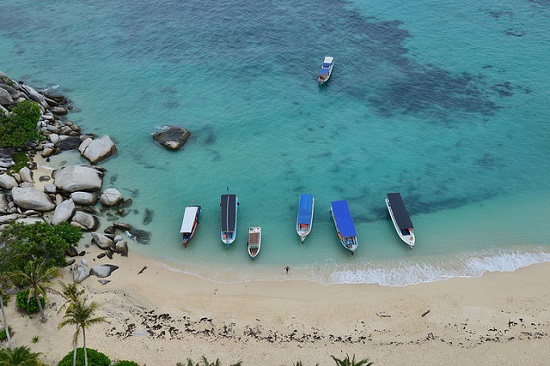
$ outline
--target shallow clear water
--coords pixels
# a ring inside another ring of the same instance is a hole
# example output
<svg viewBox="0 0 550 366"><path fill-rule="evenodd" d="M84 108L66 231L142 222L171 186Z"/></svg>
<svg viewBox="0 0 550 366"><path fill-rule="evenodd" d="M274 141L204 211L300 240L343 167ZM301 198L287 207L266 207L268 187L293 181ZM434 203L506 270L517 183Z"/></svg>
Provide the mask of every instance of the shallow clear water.
<svg viewBox="0 0 550 366"><path fill-rule="evenodd" d="M289 264L291 277L326 282L372 282L387 285L402 285L461 276L478 276L485 271L510 271L529 264L550 260L550 241L546 233L550 216L550 144L549 75L550 3L543 1L466 2L447 4L425 0L413 3L393 0L376 4L364 1L290 1L280 5L262 1L122 1L115 4L106 1L58 2L44 5L24 0L16 3L0 0L0 71L37 87L54 87L71 98L79 109L68 116L88 132L110 135L116 142L120 154L100 163L108 169L103 188L114 186L134 202L133 210L124 220L152 233L151 245L133 244L131 249L168 261L173 268L220 281L286 278L282 269ZM387 192L400 191L414 222L418 245L411 251L398 239L383 204ZM331 200L347 199L358 230L359 250L352 258L339 243L328 211ZM238 194L240 203L237 241L226 250L219 239L219 197L226 192ZM182 151L168 152L153 143L151 134L165 124L182 125L194 134ZM299 193L314 193L317 207L312 232L302 246L294 229ZM201 204L204 212L196 235L186 250L180 245L179 229L185 205ZM245 233L248 226L263 227L263 247L255 262L247 258ZM319 88L314 78L324 55L335 56L335 69L329 84ZM152 223L143 225L145 208L154 211ZM53 166L61 160L78 161L77 155L54 159Z"/></svg>

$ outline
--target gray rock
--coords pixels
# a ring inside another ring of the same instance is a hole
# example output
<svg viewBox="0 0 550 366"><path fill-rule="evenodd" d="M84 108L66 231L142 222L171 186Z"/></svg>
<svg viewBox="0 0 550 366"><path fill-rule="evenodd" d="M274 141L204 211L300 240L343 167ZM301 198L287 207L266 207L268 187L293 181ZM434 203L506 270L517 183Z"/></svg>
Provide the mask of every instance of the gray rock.
<svg viewBox="0 0 550 366"><path fill-rule="evenodd" d="M40 217L23 217L25 218L20 218L15 220L16 223L21 223L29 225L32 225L36 223L45 223L44 219Z"/></svg>
<svg viewBox="0 0 550 366"><path fill-rule="evenodd" d="M113 225L116 229L125 230L125 231L129 231L132 229L132 225L127 223L119 222L114 222Z"/></svg>
<svg viewBox="0 0 550 366"><path fill-rule="evenodd" d="M91 140L93 139L86 139L79 145L79 150L84 157L94 164L116 153L117 149L114 143L107 134L101 137L102 138Z"/></svg>
<svg viewBox="0 0 550 366"><path fill-rule="evenodd" d="M127 257L128 255L128 245L126 240L120 240L115 242L114 251L117 253L121 254L122 256Z"/></svg>
<svg viewBox="0 0 550 366"><path fill-rule="evenodd" d="M57 192L57 188L54 183L49 183L44 186L44 192L54 194Z"/></svg>
<svg viewBox="0 0 550 366"><path fill-rule="evenodd" d="M17 213L11 213L7 215L1 215L0 218L0 225L2 225L10 223L19 219L25 216L23 216Z"/></svg>
<svg viewBox="0 0 550 366"><path fill-rule="evenodd" d="M61 190L70 193L78 191L97 191L101 188L103 173L98 170L88 166L79 165L75 165L56 170L52 173L56 187Z"/></svg>
<svg viewBox="0 0 550 366"><path fill-rule="evenodd" d="M9 199L8 201L7 195L0 193L0 213L8 213L9 203Z"/></svg>
<svg viewBox="0 0 550 366"><path fill-rule="evenodd" d="M3 105L10 105L14 104L14 101L11 95L8 91L1 87L0 88L0 104Z"/></svg>
<svg viewBox="0 0 550 366"><path fill-rule="evenodd" d="M165 126L163 129L158 131L153 134L153 139L162 146L170 150L179 150L187 141L191 135L189 131L182 127L172 126Z"/></svg>
<svg viewBox="0 0 550 366"><path fill-rule="evenodd" d="M109 277L115 270L119 268L118 266L109 264L104 264L102 265L98 265L93 267L90 271L90 275L94 275L100 278L102 278Z"/></svg>
<svg viewBox="0 0 550 366"><path fill-rule="evenodd" d="M80 146L81 142L80 136L62 136L56 144L55 146L60 149L63 150L72 150L76 149ZM70 131L70 127L66 127L69 129Z"/></svg>
<svg viewBox="0 0 550 366"><path fill-rule="evenodd" d="M75 204L82 205L94 205L97 201L97 196L95 193L85 192L73 192L72 194L71 192L71 197L75 203Z"/></svg>
<svg viewBox="0 0 550 366"><path fill-rule="evenodd" d="M67 255L65 256L73 257L77 257L79 253L78 252L77 248L71 245L71 246L68 247L65 253Z"/></svg>
<svg viewBox="0 0 550 366"><path fill-rule="evenodd" d="M18 186L16 179L9 175L4 173L5 174L0 174L0 188L8 190Z"/></svg>
<svg viewBox="0 0 550 366"><path fill-rule="evenodd" d="M34 183L34 182L31 170L27 167L22 167L24 168L20 169L19 174L22 182Z"/></svg>
<svg viewBox="0 0 550 366"><path fill-rule="evenodd" d="M69 199L64 201L56 207L53 216L51 220L51 225L56 226L62 222L66 222L70 220L73 214L75 208L75 204L72 199Z"/></svg>
<svg viewBox="0 0 550 366"><path fill-rule="evenodd" d="M12 188L12 196L15 204L19 207L25 209L30 209L38 211L45 212L55 209L55 205L50 198L45 192L37 190L31 187L23 188L17 187Z"/></svg>
<svg viewBox="0 0 550 366"><path fill-rule="evenodd" d="M149 244L150 242L150 238L151 234L149 232L139 229L138 229L133 228L128 231L128 235L137 242L141 244Z"/></svg>
<svg viewBox="0 0 550 366"><path fill-rule="evenodd" d="M71 224L75 225L82 228L83 230L90 231L96 231L100 224L99 219L95 216L91 214L80 211L76 211L72 218Z"/></svg>
<svg viewBox="0 0 550 366"><path fill-rule="evenodd" d="M104 286L105 285L109 283L110 282L112 281L108 280L101 279L97 281Z"/></svg>
<svg viewBox="0 0 550 366"><path fill-rule="evenodd" d="M100 248L104 250L108 250L112 248L114 243L113 240L106 235L98 232L93 232L92 235L92 242L94 243Z"/></svg>
<svg viewBox="0 0 550 366"><path fill-rule="evenodd" d="M100 202L104 205L108 207L116 206L117 205L123 201L124 199L121 193L115 188L108 188L101 194L100 198Z"/></svg>
<svg viewBox="0 0 550 366"><path fill-rule="evenodd" d="M74 268L73 273L73 278L74 282L79 283L83 281L90 276L90 271L88 267L87 259L83 259L77 263Z"/></svg>

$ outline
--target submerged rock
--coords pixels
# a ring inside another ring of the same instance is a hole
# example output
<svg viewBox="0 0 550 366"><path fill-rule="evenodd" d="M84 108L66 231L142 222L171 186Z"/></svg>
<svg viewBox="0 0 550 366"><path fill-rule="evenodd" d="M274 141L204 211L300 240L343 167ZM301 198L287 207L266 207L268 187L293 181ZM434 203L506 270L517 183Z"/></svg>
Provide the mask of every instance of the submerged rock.
<svg viewBox="0 0 550 366"><path fill-rule="evenodd" d="M172 126L165 126L162 130L158 131L153 134L153 139L162 146L170 150L179 150L187 141L192 134L186 129L182 127Z"/></svg>

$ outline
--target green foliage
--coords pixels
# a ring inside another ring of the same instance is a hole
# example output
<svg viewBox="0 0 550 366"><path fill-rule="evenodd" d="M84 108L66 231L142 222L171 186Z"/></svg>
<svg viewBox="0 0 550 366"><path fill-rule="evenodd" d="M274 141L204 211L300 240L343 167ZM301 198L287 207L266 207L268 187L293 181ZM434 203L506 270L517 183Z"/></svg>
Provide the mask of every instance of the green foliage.
<svg viewBox="0 0 550 366"><path fill-rule="evenodd" d="M3 327L0 331L0 341L3 341L7 339L6 329L4 328ZM11 327L11 326L8 327L9 331L9 334L12 335L13 335L13 331Z"/></svg>
<svg viewBox="0 0 550 366"><path fill-rule="evenodd" d="M0 366L47 366L38 358L40 353L31 352L30 348L25 346L21 346L23 347L18 347L12 350L8 348L0 350Z"/></svg>
<svg viewBox="0 0 550 366"><path fill-rule="evenodd" d="M133 361L122 360L113 364L112 366L140 366L139 364Z"/></svg>
<svg viewBox="0 0 550 366"><path fill-rule="evenodd" d="M339 359L333 356L331 356L336 363L337 366L372 366L374 362L369 362L368 358L366 359L361 360L357 361L355 359L355 354L350 361L350 356L346 354L346 357L343 359Z"/></svg>
<svg viewBox="0 0 550 366"><path fill-rule="evenodd" d="M13 107L10 115L0 115L0 147L19 147L24 145L29 142L41 139L42 136L40 132L37 128L37 123L41 114L41 110L37 103L27 100L22 100Z"/></svg>
<svg viewBox="0 0 550 366"><path fill-rule="evenodd" d="M40 337L38 336L33 336L32 340L30 341L34 344L35 343L38 343L40 339Z"/></svg>
<svg viewBox="0 0 550 366"><path fill-rule="evenodd" d="M208 360L205 356L203 356L200 361L195 364L192 360L188 358L187 361L187 366L221 366L219 359L216 359L216 361L211 363ZM238 362L238 363L231 365L232 366L241 366L242 362ZM176 366L184 366L183 364L178 362Z"/></svg>
<svg viewBox="0 0 550 366"><path fill-rule="evenodd" d="M11 223L4 229L0 235L0 243L4 243L5 247L0 252L0 272L6 272L19 270L23 270L26 263L34 259L43 258L46 262L46 267L62 267L66 265L65 257L65 253L69 246L77 244L82 236L81 229L73 226L67 223L62 223L55 227L45 223L37 223L30 225L22 223Z"/></svg>
<svg viewBox="0 0 550 366"><path fill-rule="evenodd" d="M18 172L24 167L26 167L29 160L29 158L25 152L20 151L16 151L13 155L13 160L15 164L14 166L10 167L8 173L17 172Z"/></svg>
<svg viewBox="0 0 550 366"><path fill-rule="evenodd" d="M94 349L87 348L88 366L109 366L111 362L108 356ZM73 366L73 351L70 351L58 364L58 366ZM83 347L77 349L76 366L84 366L85 364Z"/></svg>
<svg viewBox="0 0 550 366"><path fill-rule="evenodd" d="M29 297L30 289L26 289L19 292L16 296L16 303L17 307L25 311L29 314L39 313L40 309L38 303L33 295ZM43 307L45 305L45 301L44 297L40 296L39 299Z"/></svg>

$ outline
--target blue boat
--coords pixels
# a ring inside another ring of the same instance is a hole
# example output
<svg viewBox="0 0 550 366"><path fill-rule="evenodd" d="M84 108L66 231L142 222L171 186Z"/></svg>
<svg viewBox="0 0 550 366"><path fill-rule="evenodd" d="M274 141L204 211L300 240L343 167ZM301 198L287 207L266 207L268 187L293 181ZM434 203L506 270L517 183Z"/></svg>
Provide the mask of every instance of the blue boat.
<svg viewBox="0 0 550 366"><path fill-rule="evenodd" d="M224 244L228 246L236 239L237 231L237 221L238 199L236 195L232 194L226 194L221 196L221 201L220 205L221 213L221 239Z"/></svg>
<svg viewBox="0 0 550 366"><path fill-rule="evenodd" d="M343 246L353 254L356 250L358 245L357 236L355 226L346 200L340 200L331 202L331 208L330 212L334 221L338 236Z"/></svg>
<svg viewBox="0 0 550 366"><path fill-rule="evenodd" d="M296 229L297 233L300 237L302 242L304 241L307 236L311 231L314 211L314 199L313 195L309 194L301 194L299 198L299 202L298 213L296 224Z"/></svg>

